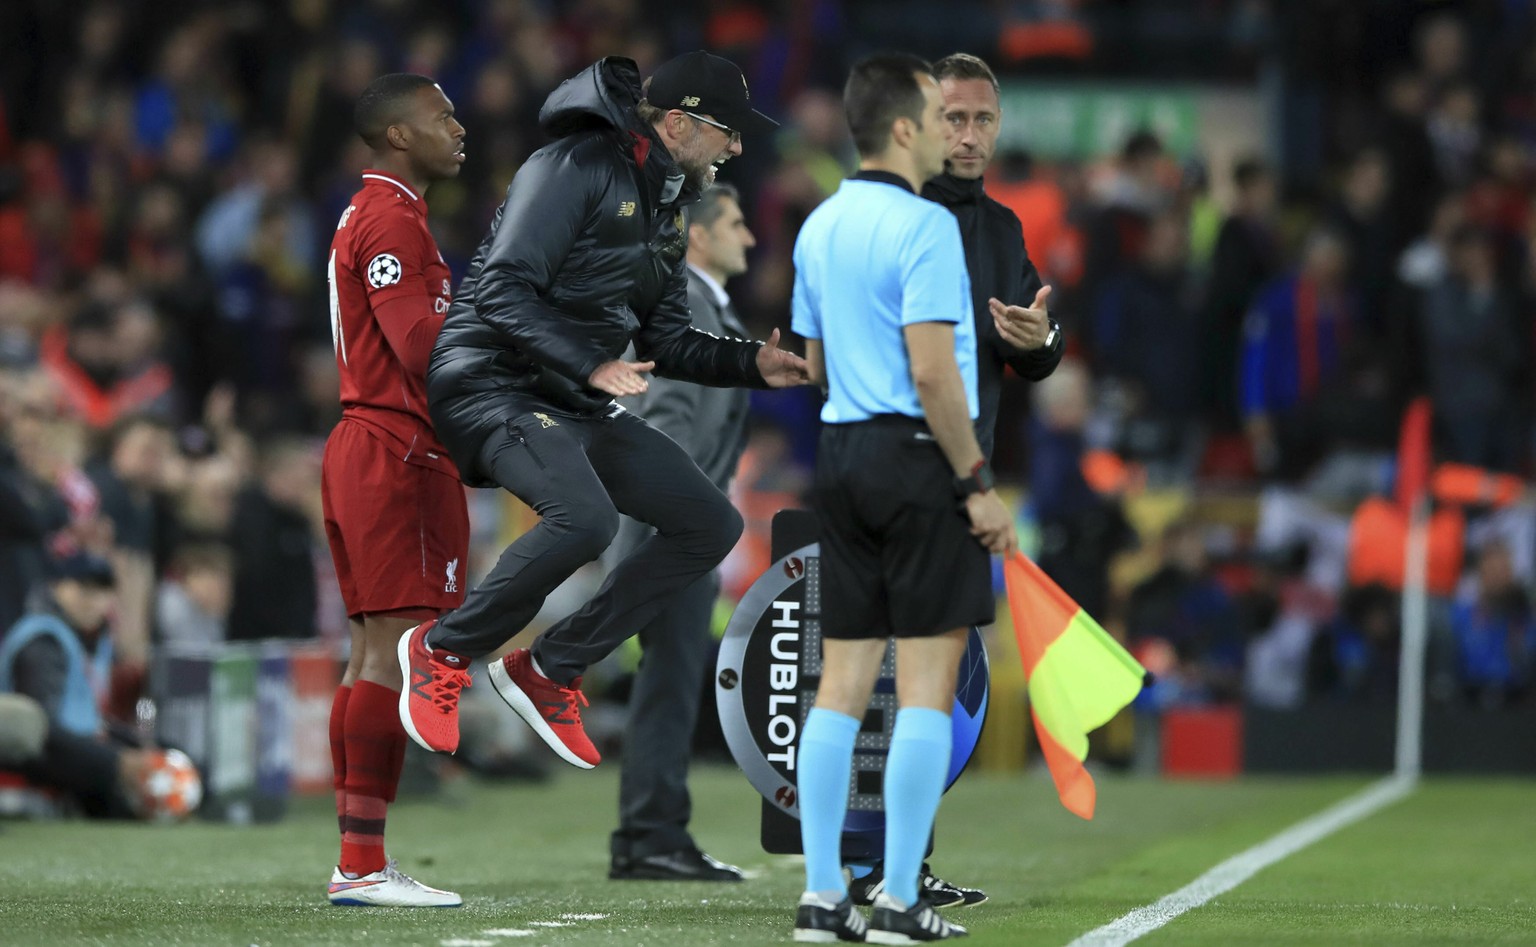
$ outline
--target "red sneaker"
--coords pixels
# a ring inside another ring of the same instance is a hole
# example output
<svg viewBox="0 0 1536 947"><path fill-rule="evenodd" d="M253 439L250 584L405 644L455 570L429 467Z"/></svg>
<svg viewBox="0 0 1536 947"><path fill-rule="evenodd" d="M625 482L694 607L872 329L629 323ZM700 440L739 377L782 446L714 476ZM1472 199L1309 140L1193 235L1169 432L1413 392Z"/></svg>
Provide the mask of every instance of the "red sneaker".
<svg viewBox="0 0 1536 947"><path fill-rule="evenodd" d="M561 758L579 768L590 769L600 763L601 757L583 729L578 705L586 705L588 701L579 689L581 681L578 677L571 687L561 687L534 669L531 654L527 649L517 649L488 665L490 682L497 692Z"/></svg>
<svg viewBox="0 0 1536 947"><path fill-rule="evenodd" d="M437 622L430 619L402 635L398 644L397 653L405 685L400 694L399 711L403 728L413 740L430 751L454 753L459 745L458 703L461 690L471 685L468 658L442 650L433 651L426 644L426 634Z"/></svg>

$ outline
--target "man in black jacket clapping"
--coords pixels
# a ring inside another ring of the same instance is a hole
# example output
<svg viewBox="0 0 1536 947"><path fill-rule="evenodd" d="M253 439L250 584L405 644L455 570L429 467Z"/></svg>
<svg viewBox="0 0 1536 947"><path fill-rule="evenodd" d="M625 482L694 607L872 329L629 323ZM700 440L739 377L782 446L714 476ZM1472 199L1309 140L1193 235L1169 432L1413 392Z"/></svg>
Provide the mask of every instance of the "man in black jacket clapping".
<svg viewBox="0 0 1536 947"><path fill-rule="evenodd" d="M765 344L718 338L691 328L687 299L685 208L713 178L714 165L741 153L741 134L768 130L776 124L753 109L739 68L701 50L661 64L643 89L634 62L616 57L601 60L551 93L540 120L555 141L534 153L518 172L449 309L431 359L427 386L434 427L468 484L501 486L529 504L543 520L511 546L462 607L403 636L399 653L406 684L400 707L405 731L427 749L452 753L458 745L457 703L472 661L496 650L530 622L551 590L610 545L622 512L658 530L615 569L591 601L544 633L532 646L489 663L490 684L565 761L589 769L601 759L580 724L580 675L657 615L671 597L713 569L732 548L742 529L741 517L680 446L611 400L647 390L646 372L718 387L784 387L809 381L804 361L777 348L777 333ZM632 340L640 362L620 358Z"/></svg>

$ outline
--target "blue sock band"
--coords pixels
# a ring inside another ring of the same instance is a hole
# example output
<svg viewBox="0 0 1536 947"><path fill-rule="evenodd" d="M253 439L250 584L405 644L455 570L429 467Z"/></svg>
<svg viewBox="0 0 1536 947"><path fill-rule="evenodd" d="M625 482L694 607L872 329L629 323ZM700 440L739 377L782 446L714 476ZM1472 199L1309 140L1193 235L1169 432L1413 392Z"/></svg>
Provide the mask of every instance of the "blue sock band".
<svg viewBox="0 0 1536 947"><path fill-rule="evenodd" d="M884 796L886 833L885 878L887 892L905 907L917 902L918 875L946 779L952 747L952 724L948 714L929 708L904 708L898 711L888 754L884 778Z"/></svg>
<svg viewBox="0 0 1536 947"><path fill-rule="evenodd" d="M796 763L802 839L807 875L806 891L847 893L840 865L841 834L846 814L853 748L861 721L850 716L822 708L813 708L807 717L800 741Z"/></svg>

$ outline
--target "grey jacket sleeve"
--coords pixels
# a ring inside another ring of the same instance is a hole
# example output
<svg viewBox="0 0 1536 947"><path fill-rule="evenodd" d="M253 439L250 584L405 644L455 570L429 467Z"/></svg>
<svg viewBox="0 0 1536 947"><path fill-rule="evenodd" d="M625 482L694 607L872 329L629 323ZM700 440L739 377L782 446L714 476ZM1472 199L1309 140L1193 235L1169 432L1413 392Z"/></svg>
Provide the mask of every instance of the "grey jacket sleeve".
<svg viewBox="0 0 1536 947"><path fill-rule="evenodd" d="M717 387L769 387L757 366L756 357L762 343L721 338L693 327L689 311L689 281L685 262L679 260L665 294L648 316L636 340L637 355L644 360L656 360L656 375Z"/></svg>
<svg viewBox="0 0 1536 947"><path fill-rule="evenodd" d="M651 379L649 390L638 399L635 409L649 424L667 434L697 460L700 452L696 439L700 433L695 424L704 393L699 384L657 376ZM696 280L690 278L688 290L689 311L695 328L715 334L720 331L713 317L714 303L707 295L707 290Z"/></svg>

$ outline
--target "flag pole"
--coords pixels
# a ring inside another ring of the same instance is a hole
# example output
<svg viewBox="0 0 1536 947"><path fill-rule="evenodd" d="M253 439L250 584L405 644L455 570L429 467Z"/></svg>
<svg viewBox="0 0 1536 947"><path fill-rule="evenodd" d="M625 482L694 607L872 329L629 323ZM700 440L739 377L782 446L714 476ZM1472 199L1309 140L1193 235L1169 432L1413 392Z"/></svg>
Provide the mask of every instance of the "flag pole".
<svg viewBox="0 0 1536 947"><path fill-rule="evenodd" d="M1423 769L1421 760L1428 624L1427 577L1429 505L1427 496L1421 495L1413 501L1408 536L1401 610L1402 617L1395 766L1395 773L1399 778L1416 779Z"/></svg>

